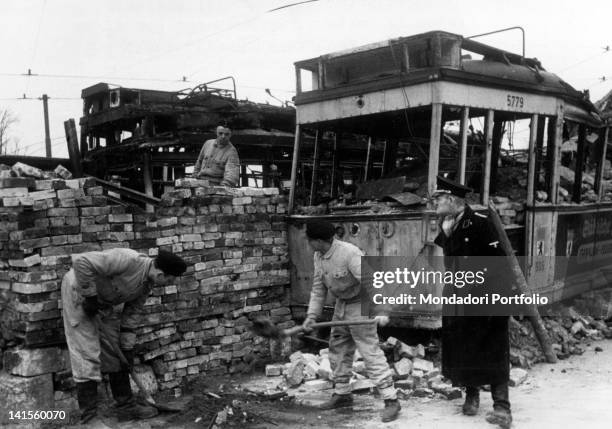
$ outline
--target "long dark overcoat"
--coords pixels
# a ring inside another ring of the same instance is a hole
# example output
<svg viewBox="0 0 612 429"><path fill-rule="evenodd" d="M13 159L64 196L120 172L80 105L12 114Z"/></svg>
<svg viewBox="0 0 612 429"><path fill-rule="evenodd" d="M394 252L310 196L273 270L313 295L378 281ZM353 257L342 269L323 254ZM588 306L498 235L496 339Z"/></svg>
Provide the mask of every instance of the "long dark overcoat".
<svg viewBox="0 0 612 429"><path fill-rule="evenodd" d="M447 314L457 314L457 308L452 309L445 305L442 327L442 373L456 385L475 386L507 382L509 378L509 349L508 316L451 316ZM495 230L486 215L476 213L467 205L463 215L459 220L448 237L441 231L435 241L444 251L446 270L455 272L463 270L474 269L483 258L478 257L497 257L483 259L488 260L506 261ZM485 277L485 282L478 290L489 293L508 286L508 271L497 262L495 269L490 269ZM456 288L445 286L444 295L453 292L458 292Z"/></svg>

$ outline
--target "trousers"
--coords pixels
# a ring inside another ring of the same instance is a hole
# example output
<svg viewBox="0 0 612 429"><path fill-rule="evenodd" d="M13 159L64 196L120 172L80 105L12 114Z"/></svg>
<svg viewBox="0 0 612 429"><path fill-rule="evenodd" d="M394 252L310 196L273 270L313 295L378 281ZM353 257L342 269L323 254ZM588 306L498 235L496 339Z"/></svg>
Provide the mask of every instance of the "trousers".
<svg viewBox="0 0 612 429"><path fill-rule="evenodd" d="M331 331L329 349L329 354L336 394L347 394L351 393L350 381L352 372L355 350L359 351L364 361L368 378L376 385L383 399L397 399L397 393L393 383L392 372L380 347L376 324L374 324L340 327L333 327ZM361 320L366 319L361 314L361 302L349 303L338 299L336 302L333 320L338 321Z"/></svg>
<svg viewBox="0 0 612 429"><path fill-rule="evenodd" d="M92 380L100 382L102 372L107 373L118 372L122 370L120 359L113 350L111 345L119 346L120 309L111 307L107 311L101 312L97 318L89 318L82 309L82 298L76 293L76 279L72 268L63 278L61 287L62 299L62 311L66 340L68 346L73 378L78 383ZM106 334L99 330L98 322L106 325Z"/></svg>

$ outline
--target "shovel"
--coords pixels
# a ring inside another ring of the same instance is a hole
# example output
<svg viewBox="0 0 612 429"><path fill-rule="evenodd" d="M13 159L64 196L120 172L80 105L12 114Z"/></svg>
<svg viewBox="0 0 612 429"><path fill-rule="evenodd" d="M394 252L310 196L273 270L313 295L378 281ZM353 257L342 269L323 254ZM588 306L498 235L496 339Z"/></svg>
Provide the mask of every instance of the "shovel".
<svg viewBox="0 0 612 429"><path fill-rule="evenodd" d="M146 403L161 412L180 412L184 410L180 407L173 406L157 403L151 395L151 394L147 392L139 376L132 365L128 364L127 360L119 347L107 338L111 338L108 334L107 327L101 322L100 317L96 315L99 330L101 330L104 335L100 336L100 340L116 354L124 367L128 368L130 375L134 381L143 396Z"/></svg>
<svg viewBox="0 0 612 429"><path fill-rule="evenodd" d="M300 325L294 327L289 329L281 329L266 318L259 318L254 320L251 329L255 334L260 336L279 340L288 337L304 332L304 328ZM327 327L349 326L360 325L368 325L377 323L375 319L364 319L366 320L344 321L336 321L315 323L311 325L312 329Z"/></svg>

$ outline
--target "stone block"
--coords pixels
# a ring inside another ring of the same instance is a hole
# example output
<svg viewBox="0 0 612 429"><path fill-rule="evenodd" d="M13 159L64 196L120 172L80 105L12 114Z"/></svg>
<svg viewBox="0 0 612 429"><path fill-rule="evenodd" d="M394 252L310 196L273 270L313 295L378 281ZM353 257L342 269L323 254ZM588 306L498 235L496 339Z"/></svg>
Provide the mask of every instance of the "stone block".
<svg viewBox="0 0 612 429"><path fill-rule="evenodd" d="M0 188L0 196L1 198L10 197L23 197L28 196L28 188L26 187L15 187L13 188Z"/></svg>
<svg viewBox="0 0 612 429"><path fill-rule="evenodd" d="M265 368L265 373L267 377L277 376L281 375L283 371L283 364L267 364Z"/></svg>
<svg viewBox="0 0 612 429"><path fill-rule="evenodd" d="M423 359L419 358L415 358L413 361L413 369L423 371L424 373L428 373L434 369L434 365L433 362Z"/></svg>
<svg viewBox="0 0 612 429"><path fill-rule="evenodd" d="M317 378L317 376L319 368L319 364L314 360L308 360L310 361L306 361L303 373L304 373L304 380L313 380Z"/></svg>
<svg viewBox="0 0 612 429"><path fill-rule="evenodd" d="M401 389L407 390L411 390L415 388L416 384L416 382L414 378L409 376L405 379L401 380L396 380L394 384L396 388Z"/></svg>
<svg viewBox="0 0 612 429"><path fill-rule="evenodd" d="M26 349L14 349L5 351L4 356L4 369L14 375L29 377L39 375L61 371L67 368L67 363L64 358L64 352L59 347L50 347L48 348Z"/></svg>
<svg viewBox="0 0 612 429"><path fill-rule="evenodd" d="M304 370L305 364L303 360L298 360L290 364L285 373L285 377L288 385L292 387L299 385L303 381L304 377Z"/></svg>
<svg viewBox="0 0 612 429"><path fill-rule="evenodd" d="M9 419L8 411L25 410L53 410L55 406L52 374L47 374L30 377L24 377L11 375L5 372L0 372L0 397L3 401L0 407L0 425L4 424L15 423Z"/></svg>
<svg viewBox="0 0 612 429"><path fill-rule="evenodd" d="M521 384L526 380L528 375L527 371L521 368L512 368L510 371L510 375L509 386L514 387L515 387Z"/></svg>
<svg viewBox="0 0 612 429"><path fill-rule="evenodd" d="M413 364L411 360L405 357L394 363L394 367L399 377L404 377L409 376L412 370Z"/></svg>
<svg viewBox="0 0 612 429"><path fill-rule="evenodd" d="M319 391L328 390L333 388L333 382L332 382L328 380L319 379L315 380L311 380L304 382L303 387L305 389L308 391Z"/></svg>
<svg viewBox="0 0 612 429"><path fill-rule="evenodd" d="M60 164L53 170L60 177L66 180L72 179L72 173L67 169Z"/></svg>
<svg viewBox="0 0 612 429"><path fill-rule="evenodd" d="M414 398L415 397L429 397L433 396L434 392L432 389L424 387L416 387L413 393Z"/></svg>
<svg viewBox="0 0 612 429"><path fill-rule="evenodd" d="M317 373L318 377L322 379L326 379L331 380L332 376L332 373L331 364L327 356L323 357L322 357L319 363L319 367Z"/></svg>

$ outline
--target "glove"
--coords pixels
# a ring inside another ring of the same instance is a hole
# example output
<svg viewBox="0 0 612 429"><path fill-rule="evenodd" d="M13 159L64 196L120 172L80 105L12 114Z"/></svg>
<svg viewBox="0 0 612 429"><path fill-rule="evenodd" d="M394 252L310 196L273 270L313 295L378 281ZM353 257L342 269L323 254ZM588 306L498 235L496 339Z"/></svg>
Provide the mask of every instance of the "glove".
<svg viewBox="0 0 612 429"><path fill-rule="evenodd" d="M82 307L85 313L89 318L93 318L98 312L99 308L99 305L97 295L93 295L95 296L90 296L85 298L82 304Z"/></svg>
<svg viewBox="0 0 612 429"><path fill-rule="evenodd" d="M388 316L384 315L379 315L374 317L374 320L376 320L377 325L382 327L388 324L390 320Z"/></svg>
<svg viewBox="0 0 612 429"><path fill-rule="evenodd" d="M302 325L304 332L310 332L312 331L312 327L311 327L316 321L315 319L311 317L307 317L304 321Z"/></svg>
<svg viewBox="0 0 612 429"><path fill-rule="evenodd" d="M128 368L130 368L133 366L134 362L134 350L132 349L128 350L122 349L121 352L122 352L124 357L125 357Z"/></svg>

